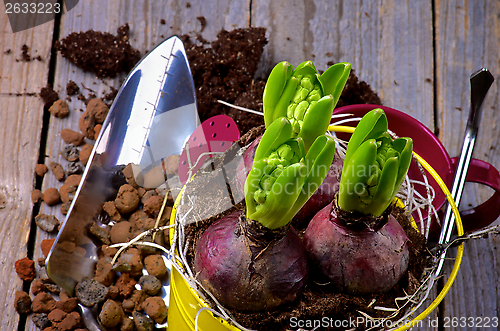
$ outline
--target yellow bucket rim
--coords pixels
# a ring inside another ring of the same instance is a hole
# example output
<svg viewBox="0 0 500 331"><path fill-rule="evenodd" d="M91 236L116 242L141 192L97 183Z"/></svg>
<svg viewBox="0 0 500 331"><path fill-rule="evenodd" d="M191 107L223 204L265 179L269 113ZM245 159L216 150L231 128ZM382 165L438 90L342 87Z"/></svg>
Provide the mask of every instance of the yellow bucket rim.
<svg viewBox="0 0 500 331"><path fill-rule="evenodd" d="M461 264L464 252L464 242L458 245L454 264L450 274L440 293L437 296L425 310L408 322L393 330L398 331L407 330L417 325L429 315L442 301L450 289L456 278ZM413 155L423 167L435 180L445 195L455 217L455 223L457 230L458 236L462 236L464 232L460 214L453 198L448 188L443 180L430 164L414 151L413 150ZM355 128L350 126L346 126L330 125L328 128L329 131L349 133L353 133ZM170 223L171 225L175 224L175 220L177 208L180 204L180 200L184 190L184 187L176 198L171 215ZM201 304L210 309L210 306L201 298L191 287L190 289ZM171 246L174 237L175 227L171 227L169 233ZM239 330L236 326L234 330ZM214 318L221 319L218 317L214 316Z"/></svg>

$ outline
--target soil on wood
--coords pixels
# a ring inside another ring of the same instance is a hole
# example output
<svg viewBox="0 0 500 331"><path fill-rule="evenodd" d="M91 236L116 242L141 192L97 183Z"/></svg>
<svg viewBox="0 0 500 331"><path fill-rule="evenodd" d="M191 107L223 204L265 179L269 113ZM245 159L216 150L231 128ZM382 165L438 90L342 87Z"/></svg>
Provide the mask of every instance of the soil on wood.
<svg viewBox="0 0 500 331"><path fill-rule="evenodd" d="M109 77L113 78L122 72L128 73L139 60L141 56L139 51L133 48L129 43L129 26L127 24L118 28L116 36L109 33L98 32L93 30L89 30L84 32L74 32L56 43L56 49L61 52L61 55L79 67L86 71L94 72L99 78Z"/></svg>
<svg viewBox="0 0 500 331"><path fill-rule="evenodd" d="M27 45L23 45L21 49L22 53L21 54L21 59L16 59L17 62L21 61L28 62L35 60L42 61L42 59L40 55L39 55L35 57L31 57L29 48Z"/></svg>
<svg viewBox="0 0 500 331"><path fill-rule="evenodd" d="M230 31L223 30L217 35L217 39L208 45L199 45L188 36L183 36L187 54L196 88L196 93L199 115L202 122L206 119L222 113L230 116L234 119L242 133L246 132L251 128L263 124L263 117L259 115L252 115L218 103L219 100L258 111L262 111L261 98L265 82L255 76L264 48L267 43L264 28L250 28L246 29L237 29Z"/></svg>
<svg viewBox="0 0 500 331"><path fill-rule="evenodd" d="M59 99L59 96L57 92L53 90L52 86L48 85L48 86L42 88L40 92L40 96L42 99L44 103L44 105L47 109L53 105L53 103Z"/></svg>
<svg viewBox="0 0 500 331"><path fill-rule="evenodd" d="M68 96L75 95L80 91L79 86L73 81L71 80L67 83L66 88L66 92Z"/></svg>

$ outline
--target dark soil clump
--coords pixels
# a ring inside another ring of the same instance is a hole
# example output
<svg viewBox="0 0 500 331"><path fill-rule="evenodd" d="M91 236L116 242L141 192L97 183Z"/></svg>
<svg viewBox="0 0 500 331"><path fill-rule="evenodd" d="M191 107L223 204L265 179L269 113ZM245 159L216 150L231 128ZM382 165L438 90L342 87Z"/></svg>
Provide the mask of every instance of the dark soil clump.
<svg viewBox="0 0 500 331"><path fill-rule="evenodd" d="M30 53L29 52L29 48L27 45L23 45L21 48L22 53L21 54L21 59L16 59L16 62L22 61L25 62L29 62L33 60L43 61L42 60L42 59L40 55L39 55L35 57L31 57ZM7 52L4 53L8 54ZM10 53L10 50L9 51Z"/></svg>
<svg viewBox="0 0 500 331"><path fill-rule="evenodd" d="M40 92L40 96L42 99L46 108L49 108L53 103L59 99L59 97L58 93L53 90L52 86L48 85L48 86L42 88Z"/></svg>
<svg viewBox="0 0 500 331"><path fill-rule="evenodd" d="M80 91L79 87L74 81L71 80L67 83L66 87L66 91L68 96L75 95Z"/></svg>
<svg viewBox="0 0 500 331"><path fill-rule="evenodd" d="M117 29L117 36L108 33L98 32L93 30L89 30L85 32L74 32L56 43L56 49L60 51L62 56L66 58L71 62L86 71L94 72L100 78L108 77L112 78L123 72L128 73L141 58L139 51L131 47L129 43L129 26L127 24Z"/></svg>
<svg viewBox="0 0 500 331"><path fill-rule="evenodd" d="M253 115L221 104L216 100L221 100L233 104L246 107L258 111L262 111L261 98L265 82L254 78L256 73L264 47L267 43L264 28L248 28L229 31L224 30L219 33L216 40L211 43L211 47L197 45L187 36L183 36L190 65L196 89L199 116L201 121L222 113L230 116L234 119L243 134L251 128L263 124L263 117L259 115Z"/></svg>
<svg viewBox="0 0 500 331"><path fill-rule="evenodd" d="M29 54L29 49L27 45L23 45L22 48L22 60L26 62L32 61L31 60L31 56Z"/></svg>

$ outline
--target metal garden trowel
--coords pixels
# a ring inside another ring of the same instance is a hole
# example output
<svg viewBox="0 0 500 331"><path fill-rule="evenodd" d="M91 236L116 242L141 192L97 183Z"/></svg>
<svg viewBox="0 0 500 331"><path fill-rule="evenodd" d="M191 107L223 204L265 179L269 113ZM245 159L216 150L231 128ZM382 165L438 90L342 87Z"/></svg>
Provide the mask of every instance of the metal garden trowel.
<svg viewBox="0 0 500 331"><path fill-rule="evenodd" d="M185 142L200 123L197 112L194 85L183 43L178 37L171 37L158 46L140 61L128 76L122 85L103 125L75 196L62 227L47 259L47 271L51 279L69 293L73 294L75 285L85 277L93 277L95 264L98 260L97 247L89 234L89 226L102 226L100 216L104 202L113 199L121 185L126 182L121 169L130 164L136 181L141 187L156 188L170 185L164 172L166 158L181 154Z"/></svg>

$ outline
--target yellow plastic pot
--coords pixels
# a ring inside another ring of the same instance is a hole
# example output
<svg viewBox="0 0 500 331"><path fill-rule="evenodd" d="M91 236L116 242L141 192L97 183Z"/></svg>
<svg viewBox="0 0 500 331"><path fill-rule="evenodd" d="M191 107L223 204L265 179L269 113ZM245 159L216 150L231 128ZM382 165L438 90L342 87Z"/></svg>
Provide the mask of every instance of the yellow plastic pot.
<svg viewBox="0 0 500 331"><path fill-rule="evenodd" d="M235 331L240 330L219 317L215 316L208 310L209 306L205 301L203 301L176 270L172 268L170 304L168 314L168 320L169 330L195 330L195 321L198 317L197 324L198 330L205 331L224 331L231 330ZM396 329L397 331L407 330L412 327L418 325L440 304L452 285L457 275L462 260L464 248L464 242L458 246L454 265L450 274L442 290L430 305L421 313L413 319ZM432 176L436 181L443 192L452 208L455 218L455 223L457 230L459 236L463 235L463 228L459 212L455 203L445 183L434 169L416 153L412 153L422 165ZM354 128L347 126L335 126L330 128L332 131L353 133ZM181 192L173 208L170 223L174 225L177 207L180 201ZM170 228L170 240L173 241L175 228Z"/></svg>
<svg viewBox="0 0 500 331"><path fill-rule="evenodd" d="M195 323L197 323L197 329L201 331L215 331L240 330L222 319L213 315L211 311L208 310L209 306L206 302L202 300L176 269L172 268L171 274L170 291L170 297L168 313L168 329L173 331L180 330L195 330ZM183 191L182 189L175 202L170 219L170 224L174 225L177 210ZM173 226L169 231L170 244L173 245L174 232L175 230Z"/></svg>
<svg viewBox="0 0 500 331"><path fill-rule="evenodd" d="M197 324L198 330L205 331L216 331L239 330L222 319L214 316L209 310L200 310L209 306L202 301L179 273L179 272L172 268L171 279L171 291L168 315L168 330L195 330L195 320L198 313L199 312Z"/></svg>

